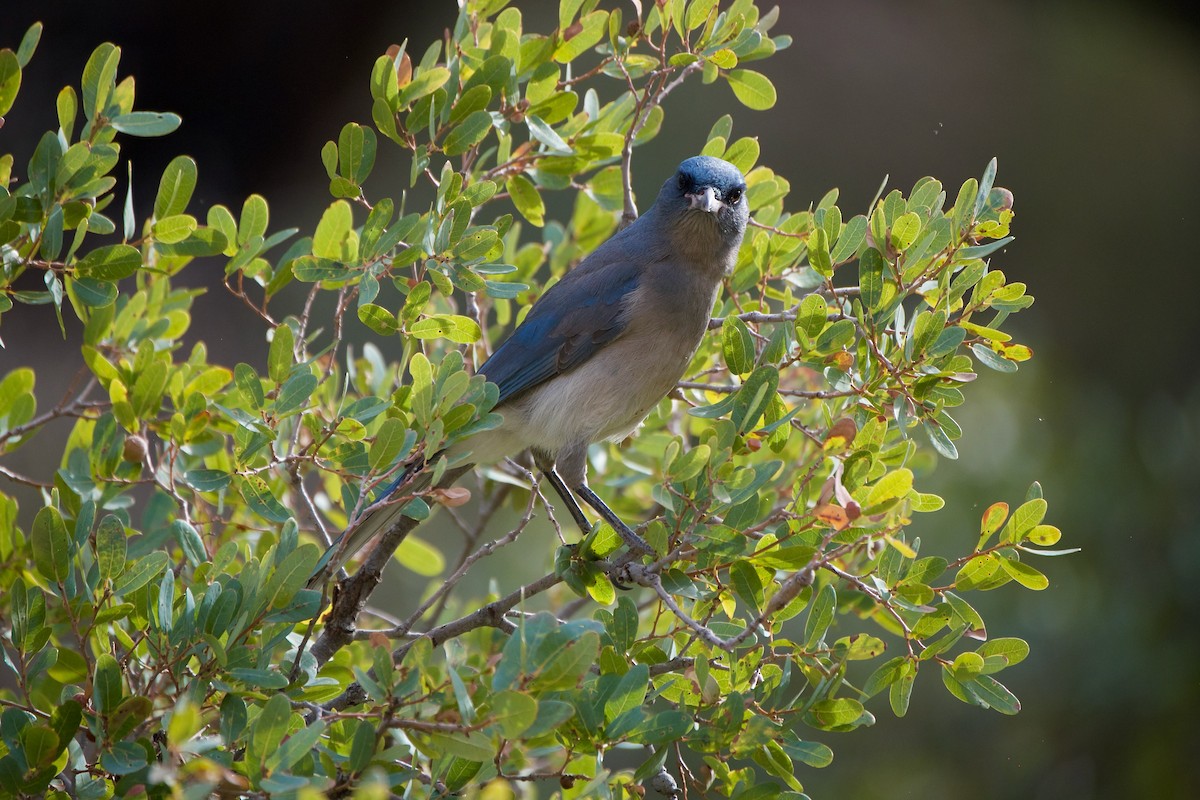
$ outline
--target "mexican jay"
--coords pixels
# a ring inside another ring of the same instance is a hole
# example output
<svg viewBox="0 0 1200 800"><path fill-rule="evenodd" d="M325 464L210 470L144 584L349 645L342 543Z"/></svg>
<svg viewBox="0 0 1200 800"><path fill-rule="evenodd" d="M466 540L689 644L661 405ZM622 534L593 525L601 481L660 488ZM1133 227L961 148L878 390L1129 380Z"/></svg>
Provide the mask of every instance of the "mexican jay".
<svg viewBox="0 0 1200 800"><path fill-rule="evenodd" d="M615 234L541 296L523 321L478 370L500 389L495 411L504 417L501 425L452 445L444 452L451 457L467 453L473 463L492 463L528 449L585 534L591 527L573 495L577 495L616 530L632 550L653 553L647 543L616 516L586 484L586 457L589 444L606 439L619 440L631 433L683 375L706 330L721 281L734 265L748 219L745 179L734 165L714 157L698 156L683 161L675 175L665 182L653 206L632 224ZM387 503L386 496L407 478L403 476L348 529L350 542L334 544L334 569L398 517L404 503Z"/></svg>

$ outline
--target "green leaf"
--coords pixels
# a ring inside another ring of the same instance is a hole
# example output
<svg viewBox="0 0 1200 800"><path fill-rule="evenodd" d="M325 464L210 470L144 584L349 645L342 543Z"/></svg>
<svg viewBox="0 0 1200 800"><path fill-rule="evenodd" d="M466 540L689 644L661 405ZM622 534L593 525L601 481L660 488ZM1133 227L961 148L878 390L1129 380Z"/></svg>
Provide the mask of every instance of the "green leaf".
<svg viewBox="0 0 1200 800"><path fill-rule="evenodd" d="M1048 504L1044 498L1035 498L1024 503L1015 510L1002 536L1003 542L1014 543L1019 542L1041 522L1047 512ZM1046 542L1047 545L1055 542Z"/></svg>
<svg viewBox="0 0 1200 800"><path fill-rule="evenodd" d="M100 763L104 770L118 776L131 774L145 768L149 762L146 750L135 742L122 741L116 743L108 750L101 754Z"/></svg>
<svg viewBox="0 0 1200 800"><path fill-rule="evenodd" d="M699 444L682 453L674 459L668 468L667 473L671 480L677 482L685 482L697 476L703 471L711 456L711 448L706 444Z"/></svg>
<svg viewBox="0 0 1200 800"><path fill-rule="evenodd" d="M491 709L490 723L499 727L503 736L509 739L514 739L526 732L535 721L538 715L538 703L532 696L513 690L503 690L493 695L490 701Z"/></svg>
<svg viewBox="0 0 1200 800"><path fill-rule="evenodd" d="M868 677L862 688L863 693L867 698L872 697L900 680L906 672L909 663L905 657L897 656L883 663Z"/></svg>
<svg viewBox="0 0 1200 800"><path fill-rule="evenodd" d="M444 67L438 66L421 70L417 76L400 90L399 105L402 108L420 98L432 93L445 84L450 77L450 71Z"/></svg>
<svg viewBox="0 0 1200 800"><path fill-rule="evenodd" d="M352 209L346 200L337 200L328 207L321 217L313 237L312 254L320 258L325 258L335 261L348 261L345 244L353 225Z"/></svg>
<svg viewBox="0 0 1200 800"><path fill-rule="evenodd" d="M889 704L894 714L898 717L906 716L917 671L915 663L906 662L900 678L889 687Z"/></svg>
<svg viewBox="0 0 1200 800"><path fill-rule="evenodd" d="M981 646L975 651L986 660L993 658L1000 658L1004 660L1006 667L1016 665L1025 659L1030 651L1029 645L1024 640L1017 638L999 638L988 641Z"/></svg>
<svg viewBox="0 0 1200 800"><path fill-rule="evenodd" d="M859 277L860 291L863 303L873 312L879 310L883 302L885 281L884 277L886 264L885 260L881 253L874 248L868 248L862 254L859 264Z"/></svg>
<svg viewBox="0 0 1200 800"><path fill-rule="evenodd" d="M526 117L526 123L530 131L531 137L542 144L552 153L559 155L570 155L574 152L570 147L551 126L539 118L531 114Z"/></svg>
<svg viewBox="0 0 1200 800"><path fill-rule="evenodd" d="M887 473L872 486L862 507L862 514L867 515L873 515L886 510L908 495L912 489L913 473L906 467Z"/></svg>
<svg viewBox="0 0 1200 800"><path fill-rule="evenodd" d="M70 544L65 524L59 511L52 506L44 506L35 516L30 535L30 541L35 565L39 573L49 581L58 582L65 580L70 573Z"/></svg>
<svg viewBox="0 0 1200 800"><path fill-rule="evenodd" d="M358 307L357 313L360 321L374 332L382 336L394 335L399 329L399 324L393 314L381 306L367 303Z"/></svg>
<svg viewBox="0 0 1200 800"><path fill-rule="evenodd" d="M125 244L115 244L98 248L90 252L75 264L77 276L90 278L100 281L116 281L133 275L142 264L141 254L136 248Z"/></svg>
<svg viewBox="0 0 1200 800"><path fill-rule="evenodd" d="M430 733L425 736L428 741L429 751L439 754L449 754L469 761L487 763L495 759L496 751L490 740L479 734L474 735L458 733L449 734L435 733Z"/></svg>
<svg viewBox="0 0 1200 800"><path fill-rule="evenodd" d="M730 581L738 597L745 603L757 612L762 608L765 600L764 588L762 579L757 570L749 563L745 561L735 561L730 567Z"/></svg>
<svg viewBox="0 0 1200 800"><path fill-rule="evenodd" d="M775 398L779 379L779 372L773 366L760 366L748 376L743 385L733 397L733 404L731 412L731 418L738 432L744 434L753 429Z"/></svg>
<svg viewBox="0 0 1200 800"><path fill-rule="evenodd" d="M818 701L810 708L809 715L819 727L826 729L840 727L853 724L862 716L865 710L861 702L850 698L837 698Z"/></svg>
<svg viewBox="0 0 1200 800"><path fill-rule="evenodd" d="M124 527L119 518L110 514L103 518L96 532L95 545L99 575L101 580L114 579L123 572L127 556L127 542Z"/></svg>
<svg viewBox="0 0 1200 800"><path fill-rule="evenodd" d="M339 167L341 175L357 185L362 184L369 175L374 165L377 144L374 131L354 123L347 123L341 130L338 145Z"/></svg>
<svg viewBox="0 0 1200 800"><path fill-rule="evenodd" d="M268 756L275 752L287 731L291 708L287 695L277 692L266 702L251 728L249 745L247 754L252 763L262 764Z"/></svg>
<svg viewBox="0 0 1200 800"><path fill-rule="evenodd" d="M268 357L268 371L271 379L278 383L286 381L290 373L293 362L294 335L290 327L285 323L276 326L269 350Z"/></svg>
<svg viewBox="0 0 1200 800"><path fill-rule="evenodd" d="M576 714L574 708L570 703L554 700L543 699L538 701L538 710L537 717L532 725L524 732L526 737L530 739L544 734L558 727Z"/></svg>
<svg viewBox="0 0 1200 800"><path fill-rule="evenodd" d="M170 244L181 242L189 237L197 228L197 220L193 216L185 214L175 214L158 220L153 227L153 234L156 240L163 243Z"/></svg>
<svg viewBox="0 0 1200 800"><path fill-rule="evenodd" d="M436 315L422 319L410 326L409 333L413 336L420 339L429 339L444 338L457 343L469 344L479 340L482 334L480 327L473 319L460 315Z"/></svg>
<svg viewBox="0 0 1200 800"><path fill-rule="evenodd" d="M574 688L583 676L596 661L599 651L599 635L593 631L588 631L566 643L529 683L530 688L540 691L548 691Z"/></svg>
<svg viewBox="0 0 1200 800"><path fill-rule="evenodd" d="M479 110L469 114L464 121L453 128L447 136L443 144L443 152L448 156L459 155L483 141L492 127L492 118L490 112ZM476 86L471 91L484 90L490 96L490 89L485 86Z"/></svg>
<svg viewBox="0 0 1200 800"><path fill-rule="evenodd" d="M828 326L816 339L813 348L816 353L823 355L828 355L841 350L855 341L856 329L853 321L848 319L839 319Z"/></svg>
<svg viewBox="0 0 1200 800"><path fill-rule="evenodd" d="M429 543L414 536L410 535L401 542L394 555L395 559L401 564L413 572L424 577L438 577L445 569L445 559L442 553Z"/></svg>
<svg viewBox="0 0 1200 800"><path fill-rule="evenodd" d="M245 476L240 485L241 494L253 512L260 515L273 522L281 523L287 520L290 516L289 512L276 498L264 480L256 475Z"/></svg>
<svg viewBox="0 0 1200 800"><path fill-rule="evenodd" d="M775 105L777 97L776 89L768 78L761 73L745 69L735 69L724 74L738 100L744 105L753 110L766 110L771 108Z"/></svg>
<svg viewBox="0 0 1200 800"><path fill-rule="evenodd" d="M74 295L80 302L89 307L98 308L109 306L114 303L118 295L117 286L112 282L83 277L67 280L68 291Z"/></svg>
<svg viewBox="0 0 1200 800"><path fill-rule="evenodd" d="M184 389L184 394L199 393L207 397L213 397L231 381L233 376L229 370L223 367L209 367L190 379Z"/></svg>
<svg viewBox="0 0 1200 800"><path fill-rule="evenodd" d="M58 735L60 752L68 747L70 742L76 734L82 721L82 707L79 702L73 699L69 699L62 702L53 712L51 716L51 725Z"/></svg>
<svg viewBox="0 0 1200 800"><path fill-rule="evenodd" d="M82 91L83 108L87 119L95 121L106 108L115 84L115 77L120 57L120 48L106 42L96 47L85 65L83 76Z"/></svg>
<svg viewBox="0 0 1200 800"><path fill-rule="evenodd" d="M265 689L282 689L287 686L288 680L286 676L277 671L269 669L233 668L228 671L231 678L249 686Z"/></svg>
<svg viewBox="0 0 1200 800"><path fill-rule="evenodd" d="M622 675L606 700L604 706L604 719L610 723L631 709L640 708L645 700L649 683L649 667L644 664L637 664Z"/></svg>
<svg viewBox="0 0 1200 800"><path fill-rule="evenodd" d="M960 188L951 217L955 223L956 230L960 232L964 231L973 223L975 203L978 195L978 183L976 179L970 177Z"/></svg>
<svg viewBox="0 0 1200 800"><path fill-rule="evenodd" d="M264 236L269 223L269 209L266 200L260 195L252 194L244 201L239 224L237 241L237 245L245 245L255 237Z"/></svg>
<svg viewBox="0 0 1200 800"><path fill-rule="evenodd" d="M562 42L554 52L553 58L557 63L566 64L572 62L578 57L599 43L604 36L607 29L608 13L603 11L594 11L579 20L581 27L574 35Z"/></svg>
<svg viewBox="0 0 1200 800"><path fill-rule="evenodd" d="M916 212L906 212L897 218L892 224L891 239L896 250L903 251L908 249L917 238L921 231L921 218Z"/></svg>
<svg viewBox="0 0 1200 800"><path fill-rule="evenodd" d="M506 182L506 188L515 207L524 218L536 227L542 227L544 223L545 206L540 194L530 179L521 174L510 176Z"/></svg>
<svg viewBox="0 0 1200 800"><path fill-rule="evenodd" d="M694 729L695 724L692 717L680 711L671 710L658 713L637 726L629 735L630 740L646 744L662 744L678 740Z"/></svg>
<svg viewBox="0 0 1200 800"><path fill-rule="evenodd" d="M834 265L843 263L856 253L865 239L868 223L866 217L860 214L853 217L845 224L831 254L831 260Z"/></svg>
<svg viewBox="0 0 1200 800"><path fill-rule="evenodd" d="M372 470L377 472L390 467L398 456L407 439L408 429L403 420L396 418L388 418L382 423L370 448L368 461Z"/></svg>
<svg viewBox="0 0 1200 800"><path fill-rule="evenodd" d="M317 377L306 371L298 370L289 377L279 390L274 409L276 416L282 416L302 407L306 404L318 385L319 381Z"/></svg>
<svg viewBox="0 0 1200 800"><path fill-rule="evenodd" d="M154 204L154 216L159 219L178 214L183 214L192 196L197 180L197 167L195 161L187 156L178 156L171 161L163 172Z"/></svg>
<svg viewBox="0 0 1200 800"><path fill-rule="evenodd" d="M828 309L826 301L819 294L813 293L805 296L801 302L797 313L796 326L797 331L805 335L810 339L818 336L824 329L827 321Z"/></svg>
<svg viewBox="0 0 1200 800"><path fill-rule="evenodd" d="M805 626L804 636L805 640L805 649L811 651L819 645L833 620L836 604L836 592L832 584L827 584L818 591L817 597L809 611Z"/></svg>
<svg viewBox="0 0 1200 800"><path fill-rule="evenodd" d="M1050 546L1058 542L1061 537L1061 531L1053 525L1040 524L1033 527L1028 533L1026 537L1028 541L1041 546Z"/></svg>
<svg viewBox="0 0 1200 800"><path fill-rule="evenodd" d="M945 328L947 318L944 311L933 312L926 310L917 315L914 321L912 334L909 341L911 351L907 354L909 358L915 361L920 359L928 347L934 343Z"/></svg>
<svg viewBox="0 0 1200 800"><path fill-rule="evenodd" d="M40 22L35 22L28 28L23 36L18 48L16 56L19 65L23 68L29 63L40 41L44 25Z"/></svg>
<svg viewBox="0 0 1200 800"><path fill-rule="evenodd" d="M723 352L726 364L730 372L737 375L744 375L753 369L756 354L753 337L747 325L735 315L731 314L723 322L721 332Z"/></svg>
<svg viewBox="0 0 1200 800"><path fill-rule="evenodd" d="M273 772L290 769L305 756L314 751L325 730L325 722L318 720L288 737L286 741L267 758L265 765L268 771Z"/></svg>
<svg viewBox="0 0 1200 800"><path fill-rule="evenodd" d="M981 518L980 537L976 549L981 549L1006 520L1009 512L1009 505L1003 502L997 502L988 507Z"/></svg>
<svg viewBox="0 0 1200 800"><path fill-rule="evenodd" d="M828 236L824 228L818 228L809 235L807 242L809 253L809 262L812 269L822 276L828 278L833 276L833 263L829 248L829 241Z"/></svg>
<svg viewBox="0 0 1200 800"><path fill-rule="evenodd" d="M1002 684L987 675L980 675L970 682L963 685L972 696L986 704L990 708L1006 715L1014 715L1020 712L1021 704L1015 695Z"/></svg>
<svg viewBox="0 0 1200 800"><path fill-rule="evenodd" d="M159 628L164 632L169 634L172 630L174 620L173 611L174 589L174 571L166 570L160 583L157 601L157 608Z"/></svg>
<svg viewBox="0 0 1200 800"><path fill-rule="evenodd" d="M293 276L298 280L306 282L316 282L326 280L345 280L351 277L351 271L344 265L334 260L309 256L303 256L296 259L292 264Z"/></svg>
<svg viewBox="0 0 1200 800"><path fill-rule="evenodd" d="M799 740L790 741L786 739L780 743L784 751L794 760L815 768L823 768L832 763L834 754L830 748L823 743Z"/></svg>
<svg viewBox="0 0 1200 800"><path fill-rule="evenodd" d="M167 553L160 551L155 551L142 558L127 564L127 568L114 580L113 589L114 594L121 595L131 593L141 588L159 576L166 567L169 561Z"/></svg>
<svg viewBox="0 0 1200 800"><path fill-rule="evenodd" d="M1000 557L999 562L1003 570L1019 583L1032 590L1039 591L1046 589L1050 584L1047 577L1035 568L1022 562L1011 559Z"/></svg>
<svg viewBox="0 0 1200 800"><path fill-rule="evenodd" d="M22 76L21 66L16 54L9 49L2 49L0 53L0 115L7 114L15 101L20 88Z"/></svg>
<svg viewBox="0 0 1200 800"><path fill-rule="evenodd" d="M174 113L166 112L133 112L117 115L110 120L110 124L118 131L125 134L142 137L154 137L166 135L176 130L181 123L180 117Z"/></svg>
<svg viewBox="0 0 1200 800"><path fill-rule="evenodd" d="M468 117L486 109L493 96L493 92L490 86L483 84L474 86L462 93L455 102L448 118L448 124L457 125ZM489 128L491 123L489 114L488 123Z"/></svg>
<svg viewBox="0 0 1200 800"><path fill-rule="evenodd" d="M186 520L178 519L172 523L171 528L173 536L179 544L190 564L195 568L208 560L208 554L203 541L198 531Z"/></svg>
<svg viewBox="0 0 1200 800"><path fill-rule="evenodd" d="M234 382L247 404L254 409L260 409L264 406L265 398L262 386L262 381L255 370L249 364L239 363L234 367Z"/></svg>
<svg viewBox="0 0 1200 800"><path fill-rule="evenodd" d="M99 714L108 714L116 710L123 697L123 691L119 664L113 656L107 653L102 653L96 659L93 679L92 694L92 705Z"/></svg>
<svg viewBox="0 0 1200 800"><path fill-rule="evenodd" d="M293 598L312 574L321 556L321 551L314 543L304 543L291 552L275 569L263 593L269 608L280 608Z"/></svg>
<svg viewBox="0 0 1200 800"><path fill-rule="evenodd" d="M932 421L925 421L923 426L930 439L931 443L941 456L951 459L957 459L958 455L957 448L947 434L944 428Z"/></svg>
<svg viewBox="0 0 1200 800"><path fill-rule="evenodd" d="M169 370L167 364L161 361L155 361L148 366L137 378L130 397L130 401L136 414L140 417L150 416L158 407L168 379Z"/></svg>

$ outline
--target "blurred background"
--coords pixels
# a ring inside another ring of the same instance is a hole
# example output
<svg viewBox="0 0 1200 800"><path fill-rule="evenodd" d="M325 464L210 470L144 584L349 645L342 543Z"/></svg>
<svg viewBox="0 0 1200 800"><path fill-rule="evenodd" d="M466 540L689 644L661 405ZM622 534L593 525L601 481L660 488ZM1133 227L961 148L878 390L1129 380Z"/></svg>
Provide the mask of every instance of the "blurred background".
<svg viewBox="0 0 1200 800"><path fill-rule="evenodd" d="M786 2L775 33L791 33L794 47L759 65L780 90L777 108L760 114L739 107L726 86L688 85L668 100L666 129L633 159L643 205L662 181L661 168L699 150L714 119L730 111L736 135L758 136L764 162L791 180L793 206L806 205L837 185L846 215L864 211L885 174L904 192L923 174L937 176L953 191L997 155L1000 184L1016 193L1015 242L993 258L992 266L1027 284L1038 302L1008 324L1037 355L1015 375L983 374L957 416L965 430L958 462L943 461L921 488L944 495L947 509L913 531L940 551L970 547L983 509L996 500L1020 502L1030 481L1041 480L1064 545L1084 548L1077 556L1038 562L1053 582L1041 595L1010 587L979 599L993 635L1020 635L1033 645L1030 658L1004 676L1025 707L1015 719L968 707L948 696L933 671L920 677L909 717L898 721L876 700L877 725L851 735L820 734L837 755L827 770L801 769L798 775L814 798L1200 798L1200 589L1200 394L1195 376L1200 280L1186 238L1197 229L1196 187L1200 184L1200 47L1185 5L1138 2L992 2L852 0L841 4ZM123 155L133 158L138 217L148 213L163 166L177 153L193 154L201 172L193 209L219 202L237 209L248 193L261 192L271 203L272 227L312 228L329 200L318 151L348 120L370 123L369 70L388 45L407 38L418 53L455 19L453 1L345 0L335 4L260 2L172 4L142 0L8 0L0 17L0 46L15 47L30 22L45 21L44 37L0 135L0 152L11 152L22 169L42 131L55 127L54 96L66 84L76 85L91 48L107 39L123 47L120 75L135 74L139 109L177 111L185 123L165 140L125 140ZM48 310L19 306L4 317L0 373L24 364L37 366L42 408L57 401L78 359L77 343L64 343ZM207 341L213 362L253 361L263 343L259 324L218 290L198 300L192 334ZM5 459L21 473L48 474L65 428ZM551 29L557 3L519 0L528 29ZM381 161L371 182L386 186L388 161ZM407 164L394 160L396 182L407 183Z"/></svg>

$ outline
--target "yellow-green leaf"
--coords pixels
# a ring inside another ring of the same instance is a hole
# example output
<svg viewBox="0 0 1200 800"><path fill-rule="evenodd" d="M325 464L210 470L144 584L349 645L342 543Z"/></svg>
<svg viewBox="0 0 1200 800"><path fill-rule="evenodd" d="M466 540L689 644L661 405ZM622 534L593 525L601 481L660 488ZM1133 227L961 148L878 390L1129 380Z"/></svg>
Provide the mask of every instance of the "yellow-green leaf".
<svg viewBox="0 0 1200 800"><path fill-rule="evenodd" d="M764 75L758 72L746 69L735 69L726 73L725 77L738 100L744 105L754 110L766 110L771 108L775 105L777 98L776 90L771 81Z"/></svg>

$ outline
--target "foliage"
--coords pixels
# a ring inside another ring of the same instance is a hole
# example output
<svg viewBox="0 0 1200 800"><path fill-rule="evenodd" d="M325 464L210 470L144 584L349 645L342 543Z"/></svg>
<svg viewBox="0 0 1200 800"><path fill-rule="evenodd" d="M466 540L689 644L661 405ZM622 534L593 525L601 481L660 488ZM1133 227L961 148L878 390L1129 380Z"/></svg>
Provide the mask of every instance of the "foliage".
<svg viewBox="0 0 1200 800"><path fill-rule="evenodd" d="M195 214L196 163L180 156L165 169L149 220L137 221L130 192L114 206L122 136L166 135L180 123L174 114L135 111L133 77L118 80L120 48L104 43L87 59L80 93L66 86L57 98L59 129L42 136L22 177L11 154L0 159L0 319L15 303L42 304L81 320L81 389L39 414L32 369L10 370L0 381L0 455L27 444L51 421L75 420L58 469L47 481L0 466L4 479L40 488L42 505L21 528L15 499L0 493L0 561L7 689L0 696L0 786L6 794L205 796L214 791L254 796L381 787L395 793L508 797L543 782L566 798L687 791L737 797L799 796L804 769L828 766L834 756L821 734L872 724L869 698L886 693L891 712L904 716L919 669L938 669L949 692L964 702L1012 715L1020 703L994 676L1028 655L1022 639L992 638L967 596L1014 582L1038 591L1048 580L1025 559L1058 540L1036 483L1014 512L996 502L959 553L923 556L916 520L944 503L916 486L936 457L956 458L954 409L979 365L1009 373L1032 354L1001 328L1033 300L986 260L1010 240L1012 194L994 186L995 161L952 201L932 177L875 199L863 214L843 215L835 189L806 210L785 211L789 182L758 162L758 142L733 136L730 116L715 121L703 152L730 160L746 174L753 221L706 338L675 398L662 401L629 444L596 448L593 473L629 520L660 510L641 530L661 556L635 562L606 524L558 550L551 573L481 598L462 579L545 509L535 477L515 464L498 466L468 521L469 491L449 485L453 465L430 463L436 487L403 499L414 525L441 504L463 525L461 548L405 534L395 557L428 582L417 611L389 628L357 614L374 583L318 620L326 595L305 585L326 543L398 468L496 423L494 390L471 370L546 286L637 212L630 184L634 148L660 132L665 97L684 80L724 81L747 108L770 109L777 94L767 77L745 66L789 44L750 1L671 0L627 16L588 0L563 0L554 32L525 32L520 11L501 0L471 0L446 39L417 54L400 45L379 58L370 77L373 127L350 123L321 152L333 200L310 236L271 230L265 198ZM186 343L196 289L180 287L177 275L217 262L231 300L253 308L270 343L266 363L212 364L201 341ZM395 146L409 154L411 196L381 197L367 190L379 148ZM0 115L9 111L41 31L35 25L16 51L0 50ZM552 218L543 196L556 191L574 203L569 221ZM345 339L363 325L380 341L352 354ZM490 543L484 533L518 518Z"/></svg>

